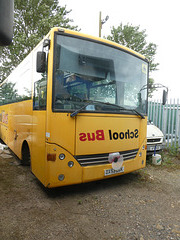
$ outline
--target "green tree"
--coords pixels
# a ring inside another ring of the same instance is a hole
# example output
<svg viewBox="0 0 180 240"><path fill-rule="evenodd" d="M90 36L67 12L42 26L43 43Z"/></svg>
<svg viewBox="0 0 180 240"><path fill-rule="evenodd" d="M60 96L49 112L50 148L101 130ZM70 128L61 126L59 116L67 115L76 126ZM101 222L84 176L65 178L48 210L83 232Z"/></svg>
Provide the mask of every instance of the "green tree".
<svg viewBox="0 0 180 240"><path fill-rule="evenodd" d="M154 86L154 79L153 78L149 78L148 81L148 96L151 98L153 94L153 92L157 90Z"/></svg>
<svg viewBox="0 0 180 240"><path fill-rule="evenodd" d="M73 29L77 30L77 26L73 26L70 24L74 21L66 17L71 11L66 10L66 6L64 7L59 6L59 0L14 0L14 36L12 44L8 47L0 47L0 63L1 81L5 79L10 73L26 56L48 32L52 27L59 26L66 28Z"/></svg>
<svg viewBox="0 0 180 240"><path fill-rule="evenodd" d="M133 26L129 24L125 25L121 24L116 28L113 26L111 30L111 35L107 36L107 39L118 43L140 53L146 57L149 61L149 71L150 73L156 70L159 64L155 62L155 57L157 49L157 45L151 42L149 43L146 41L147 37L146 30L140 30L140 26ZM149 96L152 96L152 94L155 89L153 88L154 80L155 79L149 78L148 86L149 88Z"/></svg>

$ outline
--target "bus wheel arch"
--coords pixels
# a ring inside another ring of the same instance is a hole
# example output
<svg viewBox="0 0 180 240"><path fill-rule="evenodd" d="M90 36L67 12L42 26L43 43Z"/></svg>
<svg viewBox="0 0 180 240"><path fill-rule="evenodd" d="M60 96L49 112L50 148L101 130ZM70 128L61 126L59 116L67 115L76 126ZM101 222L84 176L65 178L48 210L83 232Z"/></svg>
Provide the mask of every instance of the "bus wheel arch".
<svg viewBox="0 0 180 240"><path fill-rule="evenodd" d="M26 166L30 166L31 159L30 154L30 149L27 141L24 141L22 145L21 154L21 159L22 165Z"/></svg>

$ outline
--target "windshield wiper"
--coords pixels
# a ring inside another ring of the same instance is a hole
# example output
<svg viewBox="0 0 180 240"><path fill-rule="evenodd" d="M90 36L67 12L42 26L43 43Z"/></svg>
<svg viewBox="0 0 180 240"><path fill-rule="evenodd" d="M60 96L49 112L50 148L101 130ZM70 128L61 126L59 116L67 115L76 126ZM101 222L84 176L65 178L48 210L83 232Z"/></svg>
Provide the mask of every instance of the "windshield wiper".
<svg viewBox="0 0 180 240"><path fill-rule="evenodd" d="M114 106L120 109L124 110L126 109L122 107L115 104L110 104L112 103L98 101L92 100L88 100L88 102L80 108L75 111L69 115L72 117L74 117L75 116L89 105L93 103L105 104L106 105ZM85 99L84 101L86 101Z"/></svg>
<svg viewBox="0 0 180 240"><path fill-rule="evenodd" d="M97 101L93 100L88 100L88 102L80 108L75 111L69 115L72 117L74 117L75 116L89 105L93 103L96 103L103 104L116 107L121 110L130 111L134 112L138 115L143 119L145 119L144 115L137 111L138 110L132 109L128 109L124 107L114 104L106 102Z"/></svg>
<svg viewBox="0 0 180 240"><path fill-rule="evenodd" d="M82 110L87 107L87 106L91 104L91 102L86 103L88 104L83 105L83 106L72 113L69 115L72 117L76 116L80 111L81 113L81 109Z"/></svg>

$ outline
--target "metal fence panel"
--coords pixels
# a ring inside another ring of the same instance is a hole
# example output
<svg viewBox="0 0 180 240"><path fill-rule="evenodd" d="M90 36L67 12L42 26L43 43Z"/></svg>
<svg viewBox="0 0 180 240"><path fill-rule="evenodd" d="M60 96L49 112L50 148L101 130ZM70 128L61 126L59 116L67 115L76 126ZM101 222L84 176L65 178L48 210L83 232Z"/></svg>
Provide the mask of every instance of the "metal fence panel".
<svg viewBox="0 0 180 240"><path fill-rule="evenodd" d="M167 146L175 144L178 144L180 147L180 104L179 99L170 99L170 102L166 104L163 106L161 102L161 101L156 100L150 101L148 103L148 120L150 120L159 128L160 128L164 135L167 143Z"/></svg>

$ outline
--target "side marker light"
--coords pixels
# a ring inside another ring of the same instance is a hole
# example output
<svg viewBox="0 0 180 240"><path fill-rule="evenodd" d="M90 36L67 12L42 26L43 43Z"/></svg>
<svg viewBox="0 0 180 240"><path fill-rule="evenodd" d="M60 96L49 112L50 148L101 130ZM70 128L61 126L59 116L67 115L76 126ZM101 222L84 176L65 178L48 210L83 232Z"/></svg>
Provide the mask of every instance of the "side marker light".
<svg viewBox="0 0 180 240"><path fill-rule="evenodd" d="M60 174L58 177L59 181L63 181L65 177L64 174Z"/></svg>

